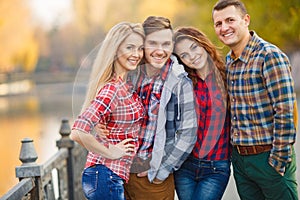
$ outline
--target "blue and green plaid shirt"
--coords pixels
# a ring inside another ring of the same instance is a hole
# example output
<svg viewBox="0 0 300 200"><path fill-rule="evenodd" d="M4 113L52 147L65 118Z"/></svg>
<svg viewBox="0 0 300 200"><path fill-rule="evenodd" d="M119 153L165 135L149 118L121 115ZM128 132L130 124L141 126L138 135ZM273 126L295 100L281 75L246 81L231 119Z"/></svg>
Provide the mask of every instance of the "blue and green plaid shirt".
<svg viewBox="0 0 300 200"><path fill-rule="evenodd" d="M279 172L284 172L286 164L291 161L292 149L292 145L295 141L296 134L293 117L293 111L295 98L294 87L291 72L291 66L287 56L275 46L258 37L256 33L251 31L252 36L239 58L233 58L231 51L226 58L228 91L231 103L231 138L233 145L256 145L273 144L269 160L269 163Z"/></svg>

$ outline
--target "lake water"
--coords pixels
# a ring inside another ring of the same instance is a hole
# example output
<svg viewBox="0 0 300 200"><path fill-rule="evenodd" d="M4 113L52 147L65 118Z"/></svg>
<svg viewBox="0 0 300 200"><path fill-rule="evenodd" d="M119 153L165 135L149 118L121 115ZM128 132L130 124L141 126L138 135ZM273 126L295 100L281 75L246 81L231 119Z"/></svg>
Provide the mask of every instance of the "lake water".
<svg viewBox="0 0 300 200"><path fill-rule="evenodd" d="M34 145L38 155L37 163L43 163L53 155L57 151L56 140L60 139L59 130L62 118L69 118L71 123L73 117L72 108L72 95L73 83L64 83L60 84L49 84L36 86L32 93L28 95L22 95L6 97L0 97L0 151L0 197L19 181L15 176L15 167L22 164L19 158L22 139L28 137L34 140Z"/></svg>
<svg viewBox="0 0 300 200"><path fill-rule="evenodd" d="M37 85L31 95L26 95L6 97L0 97L0 128L1 132L0 137L0 197L17 183L18 179L15 176L15 167L20 165L19 156L22 139L28 137L34 140L34 145L38 155L37 163L43 163L53 155L57 151L57 147L55 145L56 140L60 139L59 130L61 121L64 117L70 119L70 125L73 118L72 97L73 83L63 83L59 84L53 84ZM224 200L239 200L235 187L232 175L229 184L224 195ZM298 167L300 165L300 146L298 141L296 147ZM297 177L298 179L298 183L300 183L300 175L298 171ZM77 100L85 97L78 95ZM75 104L80 105L76 101ZM300 101L298 98L298 104Z"/></svg>

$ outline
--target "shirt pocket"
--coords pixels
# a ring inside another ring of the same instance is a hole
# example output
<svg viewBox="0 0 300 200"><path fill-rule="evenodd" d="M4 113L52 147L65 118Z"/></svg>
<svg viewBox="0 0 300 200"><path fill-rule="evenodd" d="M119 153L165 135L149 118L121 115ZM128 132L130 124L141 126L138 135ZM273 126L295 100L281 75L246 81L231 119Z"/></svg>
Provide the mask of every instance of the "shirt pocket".
<svg viewBox="0 0 300 200"><path fill-rule="evenodd" d="M245 89L245 93L246 97L250 102L251 104L256 103L258 102L256 101L262 101L260 100L268 98L265 85L265 81L263 76L261 72L257 70L253 70L253 71L246 72L243 76L243 80Z"/></svg>
<svg viewBox="0 0 300 200"><path fill-rule="evenodd" d="M222 113L226 112L226 103L225 105L226 100L224 100L222 95L220 94L222 93L217 93L219 94L214 95L211 100L212 104L211 103L212 108L212 112Z"/></svg>
<svg viewBox="0 0 300 200"><path fill-rule="evenodd" d="M157 117L160 104L160 100L158 98L155 94L151 94L151 99L149 103L149 109L148 114L150 119L155 119L156 121Z"/></svg>

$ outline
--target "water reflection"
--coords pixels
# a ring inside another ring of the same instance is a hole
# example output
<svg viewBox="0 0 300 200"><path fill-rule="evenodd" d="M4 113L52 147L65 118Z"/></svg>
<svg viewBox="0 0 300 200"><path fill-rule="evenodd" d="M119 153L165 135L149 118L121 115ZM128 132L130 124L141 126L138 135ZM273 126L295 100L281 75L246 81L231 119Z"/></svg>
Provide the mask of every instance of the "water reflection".
<svg viewBox="0 0 300 200"><path fill-rule="evenodd" d="M57 150L55 143L56 140L60 139L59 131L61 119L66 117L72 120L72 107L71 103L72 99L72 93L73 83L63 83L59 84L51 84L37 85L32 92L26 95L4 96L0 97L0 128L1 132L0 137L0 164L1 169L0 172L0 196L1 196L17 183L18 179L15 176L15 167L21 165L21 161L19 161L19 156L21 145L21 140L26 137L33 139L38 156L37 163L43 163L53 155Z"/></svg>
<svg viewBox="0 0 300 200"><path fill-rule="evenodd" d="M8 83L4 83L0 84L0 95L9 95L22 94L27 93L31 91L34 85L33 81L32 81L28 79L24 79L24 80L10 82Z"/></svg>
<svg viewBox="0 0 300 200"><path fill-rule="evenodd" d="M1 152L0 157L1 161L0 180L1 184L0 189L0 193L4 192L17 181L14 177L15 177L14 170L15 166L20 165L20 161L18 160L20 148L20 140L25 137L31 137L34 141L38 141L41 127L41 119L38 115L29 117L23 116L1 117L0 121L1 133L0 148ZM37 145L34 146L38 147Z"/></svg>

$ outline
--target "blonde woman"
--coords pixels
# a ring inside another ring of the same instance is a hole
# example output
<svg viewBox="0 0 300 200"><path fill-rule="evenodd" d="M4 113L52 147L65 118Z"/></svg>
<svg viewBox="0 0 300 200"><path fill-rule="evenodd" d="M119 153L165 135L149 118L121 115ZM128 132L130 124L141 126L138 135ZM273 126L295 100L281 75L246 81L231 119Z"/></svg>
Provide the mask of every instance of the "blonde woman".
<svg viewBox="0 0 300 200"><path fill-rule="evenodd" d="M91 74L86 98L81 113L75 121L71 133L71 139L77 142L89 151L84 171L82 177L82 185L85 196L89 199L124 199L123 181L128 182L129 176L129 170L134 156L138 147L138 135L144 114L144 109L137 94L132 92L130 84L126 82L128 72L136 69L143 56L144 31L141 25L123 22L116 25L109 31L96 57ZM110 133L105 139L90 133L98 123L105 124Z"/></svg>

